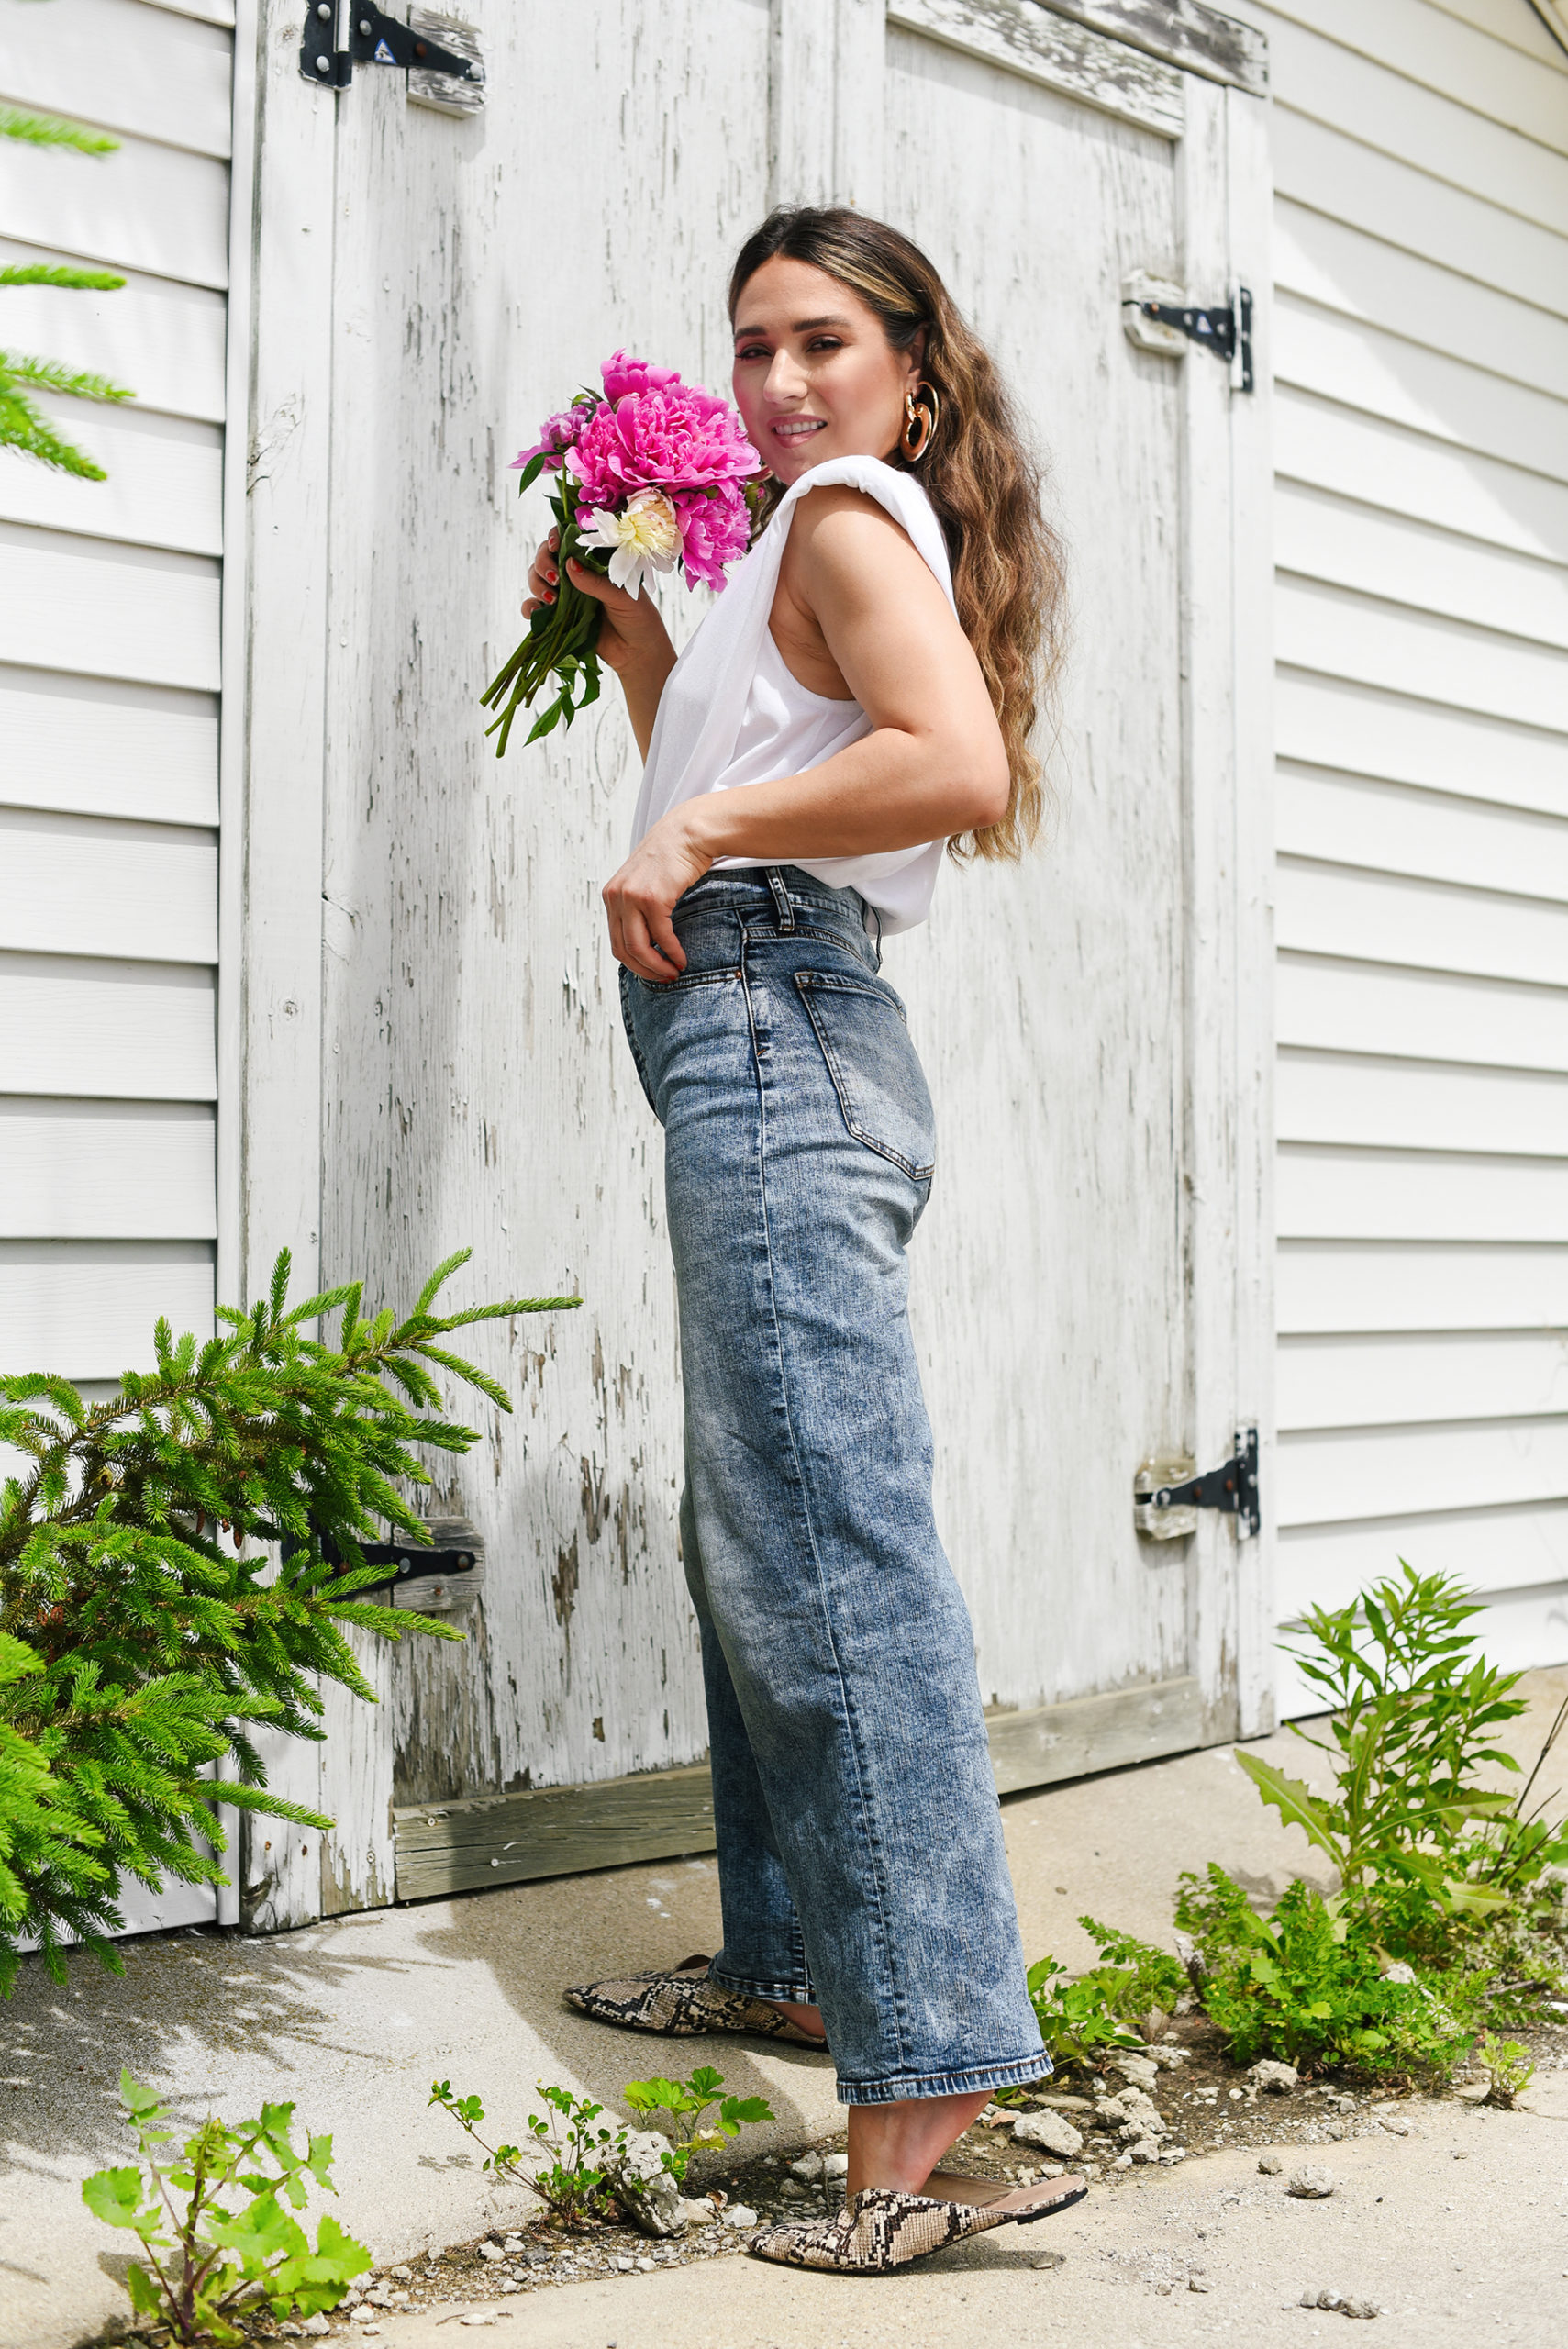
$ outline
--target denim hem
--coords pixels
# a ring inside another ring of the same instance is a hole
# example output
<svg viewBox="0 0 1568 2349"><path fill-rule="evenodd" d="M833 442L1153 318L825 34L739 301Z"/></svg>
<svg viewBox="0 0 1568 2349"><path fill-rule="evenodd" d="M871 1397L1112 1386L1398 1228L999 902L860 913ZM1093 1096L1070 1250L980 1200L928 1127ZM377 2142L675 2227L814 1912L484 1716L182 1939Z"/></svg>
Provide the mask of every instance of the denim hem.
<svg viewBox="0 0 1568 2349"><path fill-rule="evenodd" d="M807 1982L765 1982L739 1976L712 1965L707 1978L718 1987L741 1995L770 2002L784 2001L795 2004L814 2005L817 2003L816 1993Z"/></svg>
<svg viewBox="0 0 1568 2349"><path fill-rule="evenodd" d="M1037 2056L1005 2065L977 2066L972 2069L930 2075L905 2076L884 2080L859 2082L838 2079L837 2100L845 2105L877 2105L1018 2087L1051 2075L1054 2068L1043 2048Z"/></svg>

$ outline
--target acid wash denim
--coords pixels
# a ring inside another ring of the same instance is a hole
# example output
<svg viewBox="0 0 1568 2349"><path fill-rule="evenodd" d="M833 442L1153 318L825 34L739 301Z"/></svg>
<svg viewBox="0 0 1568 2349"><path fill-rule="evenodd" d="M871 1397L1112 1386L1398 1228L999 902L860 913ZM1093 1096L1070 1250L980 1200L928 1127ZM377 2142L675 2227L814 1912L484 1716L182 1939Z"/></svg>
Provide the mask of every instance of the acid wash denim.
<svg viewBox="0 0 1568 2349"><path fill-rule="evenodd" d="M820 2003L842 2102L869 2104L1015 2086L1051 2070L1029 2004L967 1613L933 1523L931 1440L907 1318L906 1245L928 1197L935 1152L931 1102L897 996L881 976L859 898L787 866L709 875L681 899L673 921L688 963L677 981L658 985L621 973L628 1032L646 1093L666 1132L666 1206L678 1286L685 1414L683 1562L701 1629L725 1938L711 1974L723 1986L766 1998Z"/></svg>

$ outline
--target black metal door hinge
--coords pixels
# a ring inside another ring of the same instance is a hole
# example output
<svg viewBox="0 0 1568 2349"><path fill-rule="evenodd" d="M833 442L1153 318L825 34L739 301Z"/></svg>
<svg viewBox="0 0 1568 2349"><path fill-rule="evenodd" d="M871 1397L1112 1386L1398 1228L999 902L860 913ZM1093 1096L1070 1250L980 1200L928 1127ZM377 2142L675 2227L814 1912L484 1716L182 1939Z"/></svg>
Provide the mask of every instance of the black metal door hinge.
<svg viewBox="0 0 1568 2349"><path fill-rule="evenodd" d="M1258 1536L1261 1525L1258 1430L1253 1426L1237 1430L1235 1454L1218 1467L1175 1486L1161 1486L1137 1496L1139 1503L1156 1509L1187 1507L1207 1508L1238 1516L1238 1539Z"/></svg>
<svg viewBox="0 0 1568 2349"><path fill-rule="evenodd" d="M302 77L323 87L348 88L355 63L384 65L428 73L449 75L461 82L484 83L483 65L438 43L427 34L359 0L311 0L306 15L300 55Z"/></svg>
<svg viewBox="0 0 1568 2349"><path fill-rule="evenodd" d="M1140 295L1124 295L1123 308L1156 328L1165 328L1207 349L1230 367L1240 357L1240 381L1236 387L1248 394L1254 390L1252 340L1252 297L1248 287L1238 287L1234 306L1202 307ZM1173 346L1179 356L1180 344Z"/></svg>

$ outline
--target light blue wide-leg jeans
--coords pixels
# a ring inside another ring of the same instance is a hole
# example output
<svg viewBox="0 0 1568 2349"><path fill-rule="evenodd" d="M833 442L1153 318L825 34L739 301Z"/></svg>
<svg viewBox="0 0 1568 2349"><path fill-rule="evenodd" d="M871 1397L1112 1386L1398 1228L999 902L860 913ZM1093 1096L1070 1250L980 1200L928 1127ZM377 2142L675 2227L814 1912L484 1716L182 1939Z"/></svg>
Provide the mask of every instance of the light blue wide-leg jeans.
<svg viewBox="0 0 1568 2349"><path fill-rule="evenodd" d="M880 975L858 898L789 867L710 874L675 909L687 969L664 986L622 974L627 1029L645 1090L666 1131L666 1204L677 1278L686 1421L682 1552L702 1635L725 1937L713 1978L756 1996L819 2003L845 2103L874 2103L1018 2085L1051 2069L1029 2003L966 1608L936 1532L931 1506L932 1446L907 1317L906 1245L928 1197L934 1154L932 1105L896 995Z"/></svg>

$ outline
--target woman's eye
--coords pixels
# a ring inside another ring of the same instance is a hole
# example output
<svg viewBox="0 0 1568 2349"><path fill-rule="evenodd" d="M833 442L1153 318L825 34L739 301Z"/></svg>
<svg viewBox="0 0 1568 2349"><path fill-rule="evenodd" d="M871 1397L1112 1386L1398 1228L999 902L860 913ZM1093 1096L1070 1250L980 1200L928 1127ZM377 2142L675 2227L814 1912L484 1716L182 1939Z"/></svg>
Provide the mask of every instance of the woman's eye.
<svg viewBox="0 0 1568 2349"><path fill-rule="evenodd" d="M769 354L763 346L748 346L737 350L736 355L737 361L765 357Z"/></svg>
<svg viewBox="0 0 1568 2349"><path fill-rule="evenodd" d="M843 347L840 339L830 337L814 338L808 347L812 351L834 351Z"/></svg>

